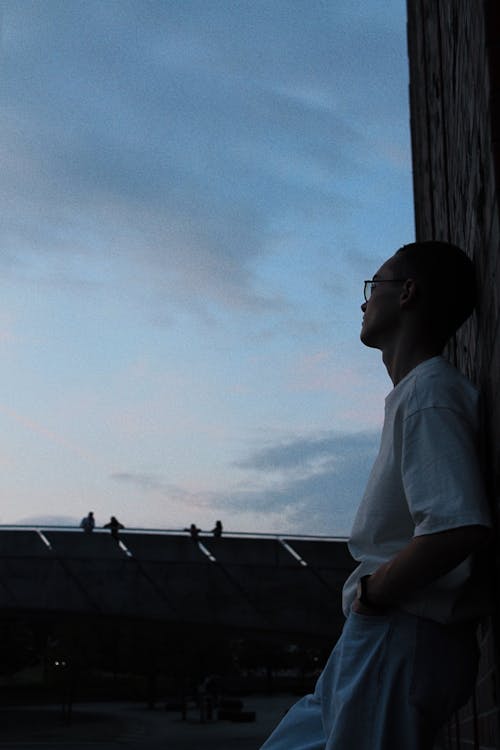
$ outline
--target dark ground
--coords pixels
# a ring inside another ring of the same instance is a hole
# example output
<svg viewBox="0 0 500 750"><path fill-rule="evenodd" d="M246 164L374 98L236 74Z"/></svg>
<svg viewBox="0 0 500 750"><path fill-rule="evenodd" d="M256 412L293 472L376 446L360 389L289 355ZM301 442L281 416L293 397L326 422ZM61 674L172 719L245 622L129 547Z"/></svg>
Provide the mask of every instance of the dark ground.
<svg viewBox="0 0 500 750"><path fill-rule="evenodd" d="M179 712L167 712L161 707L149 711L143 704L121 702L78 704L74 707L71 722L64 721L60 706L40 706L0 708L0 750L78 750L161 750L242 750L257 750L287 709L297 699L289 695L278 695L270 697L258 695L245 697L243 710L256 711L256 721L251 723L235 723L227 721L215 721L202 724L195 709L190 710L186 721L182 721Z"/></svg>

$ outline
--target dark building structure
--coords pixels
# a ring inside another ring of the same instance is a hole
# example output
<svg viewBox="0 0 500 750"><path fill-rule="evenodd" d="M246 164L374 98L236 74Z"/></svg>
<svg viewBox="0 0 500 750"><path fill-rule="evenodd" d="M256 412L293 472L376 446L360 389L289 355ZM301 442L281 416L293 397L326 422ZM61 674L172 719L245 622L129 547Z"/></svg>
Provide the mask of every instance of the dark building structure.
<svg viewBox="0 0 500 750"><path fill-rule="evenodd" d="M498 187L500 183L500 5L497 0L408 0L408 40L410 71L410 105L413 159L416 235L418 240L433 239L448 240L464 248L477 264L479 301L477 314L462 327L448 351L449 357L480 387L484 400L485 443L483 447L496 523L500 501L500 295ZM500 747L499 619L495 614L481 629L482 660L475 696L449 726L445 740L448 748L474 748L483 750ZM490 566L493 570L492 597L497 600L498 592L498 554Z"/></svg>
<svg viewBox="0 0 500 750"><path fill-rule="evenodd" d="M247 687L252 684L248 674L255 675L254 688L268 690L277 682L272 675L294 671L295 688L325 660L342 628L341 587L355 564L342 539L232 534L191 538L190 533L123 531L118 542L102 529L86 535L77 529L0 528L0 703L27 699L26 690L14 691L11 676L32 665L37 668L39 699L54 700L63 688L66 702L97 697L106 685L106 697L131 697L135 682L125 695L117 680L133 674L147 684L148 703L153 703L160 690L174 696L192 694L196 685L210 674L217 674L226 686L244 678Z"/></svg>
<svg viewBox="0 0 500 750"><path fill-rule="evenodd" d="M119 545L106 533L96 531L87 535L75 530L3 529L0 533L0 609L2 613L35 611L49 613L91 614L96 616L144 619L187 626L210 627L260 633L303 634L334 639L339 635L343 620L340 603L343 582L355 565L345 541L324 539L237 536L230 535L193 541L187 534L124 532Z"/></svg>

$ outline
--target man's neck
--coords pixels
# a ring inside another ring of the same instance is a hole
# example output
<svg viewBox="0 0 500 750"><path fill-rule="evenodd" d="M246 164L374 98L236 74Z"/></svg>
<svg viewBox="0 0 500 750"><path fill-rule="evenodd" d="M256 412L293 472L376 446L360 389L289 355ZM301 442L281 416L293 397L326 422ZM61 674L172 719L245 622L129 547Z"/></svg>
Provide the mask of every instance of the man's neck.
<svg viewBox="0 0 500 750"><path fill-rule="evenodd" d="M410 371L423 362L442 353L442 347L435 344L430 345L429 342L421 343L413 341L408 345L407 340L400 342L397 346L385 348L382 352L382 358L394 386L398 384Z"/></svg>

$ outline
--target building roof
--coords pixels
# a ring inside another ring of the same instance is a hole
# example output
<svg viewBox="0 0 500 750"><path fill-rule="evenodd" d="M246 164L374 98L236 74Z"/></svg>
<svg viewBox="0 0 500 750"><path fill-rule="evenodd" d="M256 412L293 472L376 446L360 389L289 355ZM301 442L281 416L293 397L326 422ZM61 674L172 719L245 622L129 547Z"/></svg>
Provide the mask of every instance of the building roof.
<svg viewBox="0 0 500 750"><path fill-rule="evenodd" d="M13 611L82 613L159 620L180 624L196 624L246 630L327 635L339 630L343 618L341 610L341 589L345 579L354 566L345 539L232 534L216 538L206 535L195 541L186 532L123 531L118 542L107 532L96 530L89 535L78 529L36 528L0 528L0 610Z"/></svg>

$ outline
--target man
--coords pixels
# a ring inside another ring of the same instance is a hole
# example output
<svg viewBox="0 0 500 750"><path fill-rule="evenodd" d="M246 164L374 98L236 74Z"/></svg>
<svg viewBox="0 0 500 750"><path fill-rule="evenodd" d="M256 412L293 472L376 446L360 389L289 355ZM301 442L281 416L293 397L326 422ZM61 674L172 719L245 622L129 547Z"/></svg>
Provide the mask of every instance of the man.
<svg viewBox="0 0 500 750"><path fill-rule="evenodd" d="M117 541L119 541L119 534L120 530L125 528L123 524L119 522L115 516L111 516L110 521L106 524L104 524L103 528L110 529L111 536Z"/></svg>
<svg viewBox="0 0 500 750"><path fill-rule="evenodd" d="M87 516L83 517L81 521L80 526L86 534L92 533L95 526L94 512L89 512Z"/></svg>
<svg viewBox="0 0 500 750"><path fill-rule="evenodd" d="M406 245L380 267L372 279L365 282L361 342L380 351L394 388L386 399L385 416L380 448L353 526L349 548L359 565L345 583L342 598L346 624L312 695L304 697L288 713L260 750L431 750L437 733L449 716L466 701L473 690L477 666L476 630L478 618L488 610L482 588L475 586L472 553L490 539L490 520L476 447L478 426L477 393L472 384L441 356L445 343L473 311L475 296L474 265L459 248L443 242L425 242Z"/></svg>

